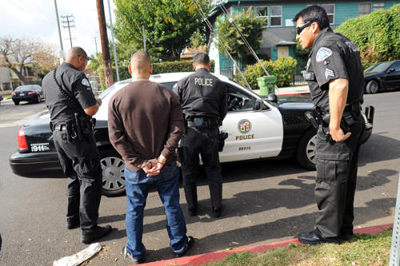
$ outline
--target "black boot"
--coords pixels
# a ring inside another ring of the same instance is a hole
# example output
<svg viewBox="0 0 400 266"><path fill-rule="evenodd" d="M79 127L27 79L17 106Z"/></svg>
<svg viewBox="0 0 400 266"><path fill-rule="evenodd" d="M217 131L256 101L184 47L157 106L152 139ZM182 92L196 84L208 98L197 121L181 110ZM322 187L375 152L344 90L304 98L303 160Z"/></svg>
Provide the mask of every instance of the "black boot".
<svg viewBox="0 0 400 266"><path fill-rule="evenodd" d="M104 227L97 226L93 231L82 231L81 242L85 244L90 244L96 240L105 236L111 232L112 231L112 227L109 225L108 225Z"/></svg>

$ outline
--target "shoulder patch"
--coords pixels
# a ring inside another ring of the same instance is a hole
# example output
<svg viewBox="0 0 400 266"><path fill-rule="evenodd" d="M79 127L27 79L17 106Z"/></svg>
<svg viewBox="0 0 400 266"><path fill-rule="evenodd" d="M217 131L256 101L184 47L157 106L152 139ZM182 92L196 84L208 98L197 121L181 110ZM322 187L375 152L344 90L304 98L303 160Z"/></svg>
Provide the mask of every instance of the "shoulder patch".
<svg viewBox="0 0 400 266"><path fill-rule="evenodd" d="M358 52L358 48L357 47L353 42L349 41L345 42L345 43L349 48L353 50L353 52Z"/></svg>
<svg viewBox="0 0 400 266"><path fill-rule="evenodd" d="M329 75L330 76L335 77L335 74L333 70L326 68L325 75L326 80L328 80Z"/></svg>
<svg viewBox="0 0 400 266"><path fill-rule="evenodd" d="M333 54L331 49L325 47L321 47L318 51L316 56L316 60L317 62L321 62L325 60L325 59L329 57Z"/></svg>
<svg viewBox="0 0 400 266"><path fill-rule="evenodd" d="M90 85L89 81L85 78L83 78L81 82L82 84L83 85L87 87L90 87Z"/></svg>

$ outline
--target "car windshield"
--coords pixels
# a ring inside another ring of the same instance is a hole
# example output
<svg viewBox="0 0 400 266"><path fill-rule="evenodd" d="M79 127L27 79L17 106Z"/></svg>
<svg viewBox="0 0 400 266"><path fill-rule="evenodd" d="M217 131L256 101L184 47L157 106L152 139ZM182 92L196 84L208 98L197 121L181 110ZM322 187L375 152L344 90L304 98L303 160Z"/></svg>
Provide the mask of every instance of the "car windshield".
<svg viewBox="0 0 400 266"><path fill-rule="evenodd" d="M369 67L364 71L366 72L381 72L386 71L386 69L393 63L391 62L381 62L383 63L379 63Z"/></svg>
<svg viewBox="0 0 400 266"><path fill-rule="evenodd" d="M22 91L33 90L35 89L34 86L28 85L22 85L24 86L20 86L15 89L15 91Z"/></svg>

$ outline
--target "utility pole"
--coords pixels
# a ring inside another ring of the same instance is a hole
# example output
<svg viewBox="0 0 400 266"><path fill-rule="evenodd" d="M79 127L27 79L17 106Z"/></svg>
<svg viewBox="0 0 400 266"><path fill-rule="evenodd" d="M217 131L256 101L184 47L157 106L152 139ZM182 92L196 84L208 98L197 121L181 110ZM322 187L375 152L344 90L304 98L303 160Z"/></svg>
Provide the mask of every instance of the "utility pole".
<svg viewBox="0 0 400 266"><path fill-rule="evenodd" d="M98 53L97 40L97 39L96 35L94 38L96 49L96 56Z"/></svg>
<svg viewBox="0 0 400 266"><path fill-rule="evenodd" d="M119 72L118 62L117 57L115 43L113 27L112 20L112 16L110 4L110 0L108 0L108 5L110 21L111 34L113 43L113 46L114 58L116 70L117 81L120 81Z"/></svg>
<svg viewBox="0 0 400 266"><path fill-rule="evenodd" d="M58 28L59 38L61 50L60 51L60 63L63 63L64 61L64 52L62 38L60 27L59 17L58 12L57 4L56 0L54 0L55 9L56 15L57 26Z"/></svg>
<svg viewBox="0 0 400 266"><path fill-rule="evenodd" d="M73 18L73 15L68 15L70 16L66 15L68 16L60 16L64 19L65 19L67 20L63 20L62 23L65 24L66 22L67 26L63 26L64 28L68 28L69 32L69 35L70 45L72 49L72 41L71 32L70 28L73 27L75 27L75 25L71 23L74 23L74 20L73 19L69 20L71 19L69 18Z"/></svg>
<svg viewBox="0 0 400 266"><path fill-rule="evenodd" d="M106 25L105 20L104 9L103 0L97 0L97 6L99 25L101 42L103 59L104 72L105 76L106 88L110 87L114 83L113 79L111 63L107 33Z"/></svg>

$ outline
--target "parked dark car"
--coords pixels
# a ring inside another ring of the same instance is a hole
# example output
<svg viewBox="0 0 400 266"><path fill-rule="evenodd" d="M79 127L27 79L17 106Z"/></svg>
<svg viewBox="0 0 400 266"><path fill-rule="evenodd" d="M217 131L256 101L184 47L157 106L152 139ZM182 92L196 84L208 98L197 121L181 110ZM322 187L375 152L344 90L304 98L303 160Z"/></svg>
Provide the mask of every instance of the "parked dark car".
<svg viewBox="0 0 400 266"><path fill-rule="evenodd" d="M40 103L44 98L42 87L40 85L36 85L32 84L33 85L22 85L18 87L13 91L12 95L12 99L15 105L17 105L22 101L26 101L36 103Z"/></svg>
<svg viewBox="0 0 400 266"><path fill-rule="evenodd" d="M365 88L365 92L371 94L378 93L376 92L381 91L394 90L400 88L400 60L396 60L398 61L393 61L383 62L373 65L366 69L364 74Z"/></svg>
<svg viewBox="0 0 400 266"><path fill-rule="evenodd" d="M315 156L316 130L306 118L305 112L310 111L313 107L310 97L292 96L278 97L274 94L264 98L250 90L245 88L223 76L217 76L225 83L228 93L228 113L223 122L221 130L228 133L224 148L220 155L220 162L231 162L257 159L278 158L292 158L305 169L315 169ZM49 113L41 112L28 120L18 131L18 151L10 156L9 161L12 170L16 175L26 176L43 175L44 171L60 169L57 155L49 126ZM100 94L103 103L95 116L97 120L94 133L100 153L103 176L103 194L109 196L123 194L125 189L124 170L124 162L109 142L107 122L108 116L108 104L113 95L120 89L127 85L132 80L125 80L116 83ZM150 79L171 88L176 84L178 80L190 74L185 72L152 75ZM366 128L363 138L364 143L372 133L373 123L373 107L367 107L363 115L366 124Z"/></svg>

